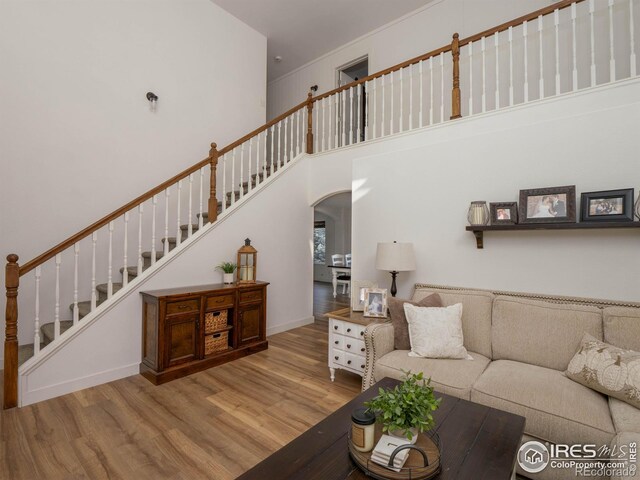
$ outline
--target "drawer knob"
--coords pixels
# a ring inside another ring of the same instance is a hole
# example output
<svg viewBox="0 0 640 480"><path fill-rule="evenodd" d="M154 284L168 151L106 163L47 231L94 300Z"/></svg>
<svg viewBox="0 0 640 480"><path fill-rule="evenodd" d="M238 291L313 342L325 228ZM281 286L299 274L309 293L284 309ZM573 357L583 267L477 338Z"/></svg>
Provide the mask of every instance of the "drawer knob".
<svg viewBox="0 0 640 480"><path fill-rule="evenodd" d="M353 362L350 360L346 362L348 363L347 364L349 365Z"/></svg>
<svg viewBox="0 0 640 480"><path fill-rule="evenodd" d="M347 333L351 332L351 328L348 328L347 331Z"/></svg>
<svg viewBox="0 0 640 480"><path fill-rule="evenodd" d="M334 325L334 330L337 330L338 328L337 324L335 327Z"/></svg>
<svg viewBox="0 0 640 480"><path fill-rule="evenodd" d="M364 331L361 331L360 334L362 337L364 335Z"/></svg>
<svg viewBox="0 0 640 480"><path fill-rule="evenodd" d="M347 348L350 349L351 347L351 345L349 344L347 344Z"/></svg>
<svg viewBox="0 0 640 480"><path fill-rule="evenodd" d="M360 367L364 369L365 367L365 365L360 365L362 366Z"/></svg>
<svg viewBox="0 0 640 480"><path fill-rule="evenodd" d="M179 305L178 308L181 309L185 309L189 307L186 305Z"/></svg>
<svg viewBox="0 0 640 480"><path fill-rule="evenodd" d="M364 352L365 350L364 346L362 349L361 347L361 352Z"/></svg>
<svg viewBox="0 0 640 480"><path fill-rule="evenodd" d="M337 345L338 343L339 345L339 341L337 339L334 343Z"/></svg>
<svg viewBox="0 0 640 480"><path fill-rule="evenodd" d="M334 359L337 360L340 358L337 356L335 356Z"/></svg>

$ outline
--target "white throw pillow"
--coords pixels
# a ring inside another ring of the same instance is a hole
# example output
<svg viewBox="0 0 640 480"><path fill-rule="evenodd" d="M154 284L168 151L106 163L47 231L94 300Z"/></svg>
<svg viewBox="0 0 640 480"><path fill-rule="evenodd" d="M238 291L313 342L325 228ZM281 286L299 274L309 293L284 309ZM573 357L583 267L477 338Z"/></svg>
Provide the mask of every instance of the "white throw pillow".
<svg viewBox="0 0 640 480"><path fill-rule="evenodd" d="M407 320L411 347L411 351L408 355L414 357L461 359L471 359L463 345L462 317L462 304L457 304L447 307L418 307L405 302L404 309Z"/></svg>

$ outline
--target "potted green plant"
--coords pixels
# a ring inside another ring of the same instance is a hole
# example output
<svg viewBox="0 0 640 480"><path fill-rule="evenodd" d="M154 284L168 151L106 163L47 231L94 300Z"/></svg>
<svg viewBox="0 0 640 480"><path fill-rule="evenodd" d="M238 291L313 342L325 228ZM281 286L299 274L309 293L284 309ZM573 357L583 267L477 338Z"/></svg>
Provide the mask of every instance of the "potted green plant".
<svg viewBox="0 0 640 480"><path fill-rule="evenodd" d="M434 425L433 413L439 406L441 398L436 399L433 389L430 384L431 378L424 379L423 373L413 374L409 372L404 372L404 379L400 384L391 389L380 388L379 393L376 397L365 403L366 407L375 413L378 422L382 423L383 432L392 435L404 438L415 444L418 434L430 430Z"/></svg>
<svg viewBox="0 0 640 480"><path fill-rule="evenodd" d="M233 284L233 275L237 267L236 263L228 262L222 262L215 268L223 271L223 282L226 284Z"/></svg>

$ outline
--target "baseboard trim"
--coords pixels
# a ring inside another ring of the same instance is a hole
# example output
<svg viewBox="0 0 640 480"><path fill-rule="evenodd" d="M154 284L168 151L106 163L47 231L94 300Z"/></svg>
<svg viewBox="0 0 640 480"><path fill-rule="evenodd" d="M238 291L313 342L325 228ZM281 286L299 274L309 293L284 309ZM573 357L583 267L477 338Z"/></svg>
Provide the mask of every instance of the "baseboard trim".
<svg viewBox="0 0 640 480"><path fill-rule="evenodd" d="M269 336L280 333L299 327L307 325L314 323L315 320L313 316L298 320L284 324L271 327L267 327L267 332L265 333Z"/></svg>
<svg viewBox="0 0 640 480"><path fill-rule="evenodd" d="M20 391L19 406L22 407L52 398L67 394L127 377L138 374L139 372L140 362L115 368L83 377L61 382L53 385L49 385L36 389L30 390L28 383L30 378L23 376L20 377L21 386Z"/></svg>

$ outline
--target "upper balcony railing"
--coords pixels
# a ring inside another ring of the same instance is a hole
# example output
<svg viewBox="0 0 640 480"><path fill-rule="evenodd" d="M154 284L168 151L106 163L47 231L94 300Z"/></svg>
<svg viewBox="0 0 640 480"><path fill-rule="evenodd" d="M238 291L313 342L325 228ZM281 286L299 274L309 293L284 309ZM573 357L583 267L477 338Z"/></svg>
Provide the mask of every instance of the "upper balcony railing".
<svg viewBox="0 0 640 480"><path fill-rule="evenodd" d="M168 254L171 248L189 240L195 232L249 196L300 154L322 152L456 119L545 98L637 75L634 10L640 0L565 0L461 40L455 33L452 42L425 54L315 97L310 94L305 101L219 151L213 143L208 157L132 201L20 267L17 254L8 255L6 270L6 329L4 349L4 409L18 404L18 343L32 343L35 359L64 339L66 335L100 309L100 304L127 290L128 286L140 280L142 272ZM53 324L53 340L41 350L41 326L47 321ZM25 318L18 333L18 305ZM122 282L116 282L114 267L122 273ZM136 277L129 281L131 271Z"/></svg>

